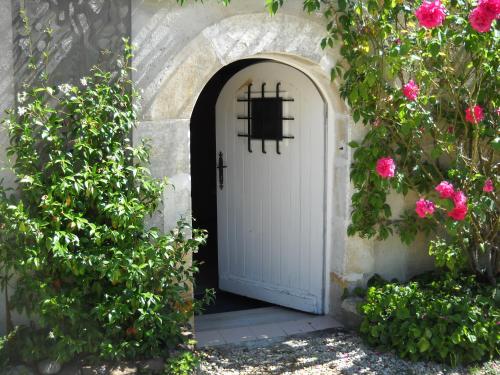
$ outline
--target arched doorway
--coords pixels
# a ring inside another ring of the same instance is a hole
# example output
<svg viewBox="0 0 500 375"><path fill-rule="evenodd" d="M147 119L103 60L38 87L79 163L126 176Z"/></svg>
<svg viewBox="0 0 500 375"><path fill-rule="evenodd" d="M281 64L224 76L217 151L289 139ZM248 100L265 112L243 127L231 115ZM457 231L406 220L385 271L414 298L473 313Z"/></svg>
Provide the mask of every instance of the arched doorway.
<svg viewBox="0 0 500 375"><path fill-rule="evenodd" d="M191 120L191 150L192 206L195 226L209 230L209 243L194 258L203 262L198 279L198 294L206 287L218 287L223 290L255 299L314 313L324 313L325 247L324 241L325 203L325 142L326 106L317 88L305 74L287 65L276 62L252 59L239 61L225 67L214 76L203 90L195 106Z"/></svg>

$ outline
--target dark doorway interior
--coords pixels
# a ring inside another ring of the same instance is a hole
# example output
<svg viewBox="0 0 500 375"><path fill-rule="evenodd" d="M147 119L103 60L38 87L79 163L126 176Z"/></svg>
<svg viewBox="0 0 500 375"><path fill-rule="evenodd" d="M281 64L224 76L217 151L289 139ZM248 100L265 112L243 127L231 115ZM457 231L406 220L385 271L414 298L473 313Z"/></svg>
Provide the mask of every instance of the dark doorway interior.
<svg viewBox="0 0 500 375"><path fill-rule="evenodd" d="M207 244L192 258L201 263L200 271L197 276L195 288L195 298L200 298L208 287L216 290L216 302L205 309L205 313L211 313L233 311L268 306L269 304L218 290L218 258L217 235L217 199L216 168L217 158L215 126L215 105L221 90L228 80L237 72L253 64L264 61L260 59L249 59L235 62L226 66L217 72L207 84L201 93L194 108L191 119L190 128L191 171L192 185L192 210L195 228L205 229L209 232Z"/></svg>

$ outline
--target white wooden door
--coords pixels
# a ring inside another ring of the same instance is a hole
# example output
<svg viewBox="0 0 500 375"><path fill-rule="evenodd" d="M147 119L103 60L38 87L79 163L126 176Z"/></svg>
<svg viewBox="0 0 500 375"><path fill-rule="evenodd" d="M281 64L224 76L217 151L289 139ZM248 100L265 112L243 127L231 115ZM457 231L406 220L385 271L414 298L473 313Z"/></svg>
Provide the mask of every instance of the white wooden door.
<svg viewBox="0 0 500 375"><path fill-rule="evenodd" d="M223 290L280 305L318 314L323 313L324 255L324 187L325 104L316 87L303 73L287 65L270 62L262 62L243 69L231 78L223 88L216 104L216 138L218 158L221 151L225 167L223 171L223 185L221 189L217 177L219 276L219 288ZM264 96L276 96L276 86L280 82L280 97L295 99L283 102L283 116L295 119L283 121L283 134L295 138L282 140L279 146L281 154L277 154L276 141L265 141L266 154L262 152L262 140L251 140L252 153L248 149L248 139L240 135L248 133L248 120L237 118L247 116L249 103L236 100L246 97L248 83L252 83L252 97L261 97L262 83L266 83Z"/></svg>

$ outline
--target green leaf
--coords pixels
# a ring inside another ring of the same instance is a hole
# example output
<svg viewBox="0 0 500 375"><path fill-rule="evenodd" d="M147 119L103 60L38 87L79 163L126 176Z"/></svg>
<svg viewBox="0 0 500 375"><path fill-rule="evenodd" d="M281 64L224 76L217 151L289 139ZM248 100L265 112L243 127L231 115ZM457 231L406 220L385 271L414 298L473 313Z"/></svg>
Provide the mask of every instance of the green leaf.
<svg viewBox="0 0 500 375"><path fill-rule="evenodd" d="M420 352L426 352L430 347L430 342L426 339L428 338L422 337L417 344Z"/></svg>
<svg viewBox="0 0 500 375"><path fill-rule="evenodd" d="M497 152L499 152L500 150L500 137L496 137L491 143L492 148Z"/></svg>

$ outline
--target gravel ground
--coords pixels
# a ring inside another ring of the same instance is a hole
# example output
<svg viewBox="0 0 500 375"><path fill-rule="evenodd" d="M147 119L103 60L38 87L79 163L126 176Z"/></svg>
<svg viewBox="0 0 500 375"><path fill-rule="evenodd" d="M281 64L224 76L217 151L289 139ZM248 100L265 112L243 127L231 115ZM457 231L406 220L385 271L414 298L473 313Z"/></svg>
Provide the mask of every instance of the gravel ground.
<svg viewBox="0 0 500 375"><path fill-rule="evenodd" d="M326 374L330 375L343 374L371 374L396 375L455 374L459 375L466 374L496 375L500 374L500 361L489 362L476 367L452 369L445 366L433 363L417 362L409 362L400 359L392 353L380 353L365 346L356 334L337 330L330 330L317 333L291 337L273 343L265 342L260 342L237 346L227 346L219 348L210 348L201 351L202 363L199 374L293 374Z"/></svg>

